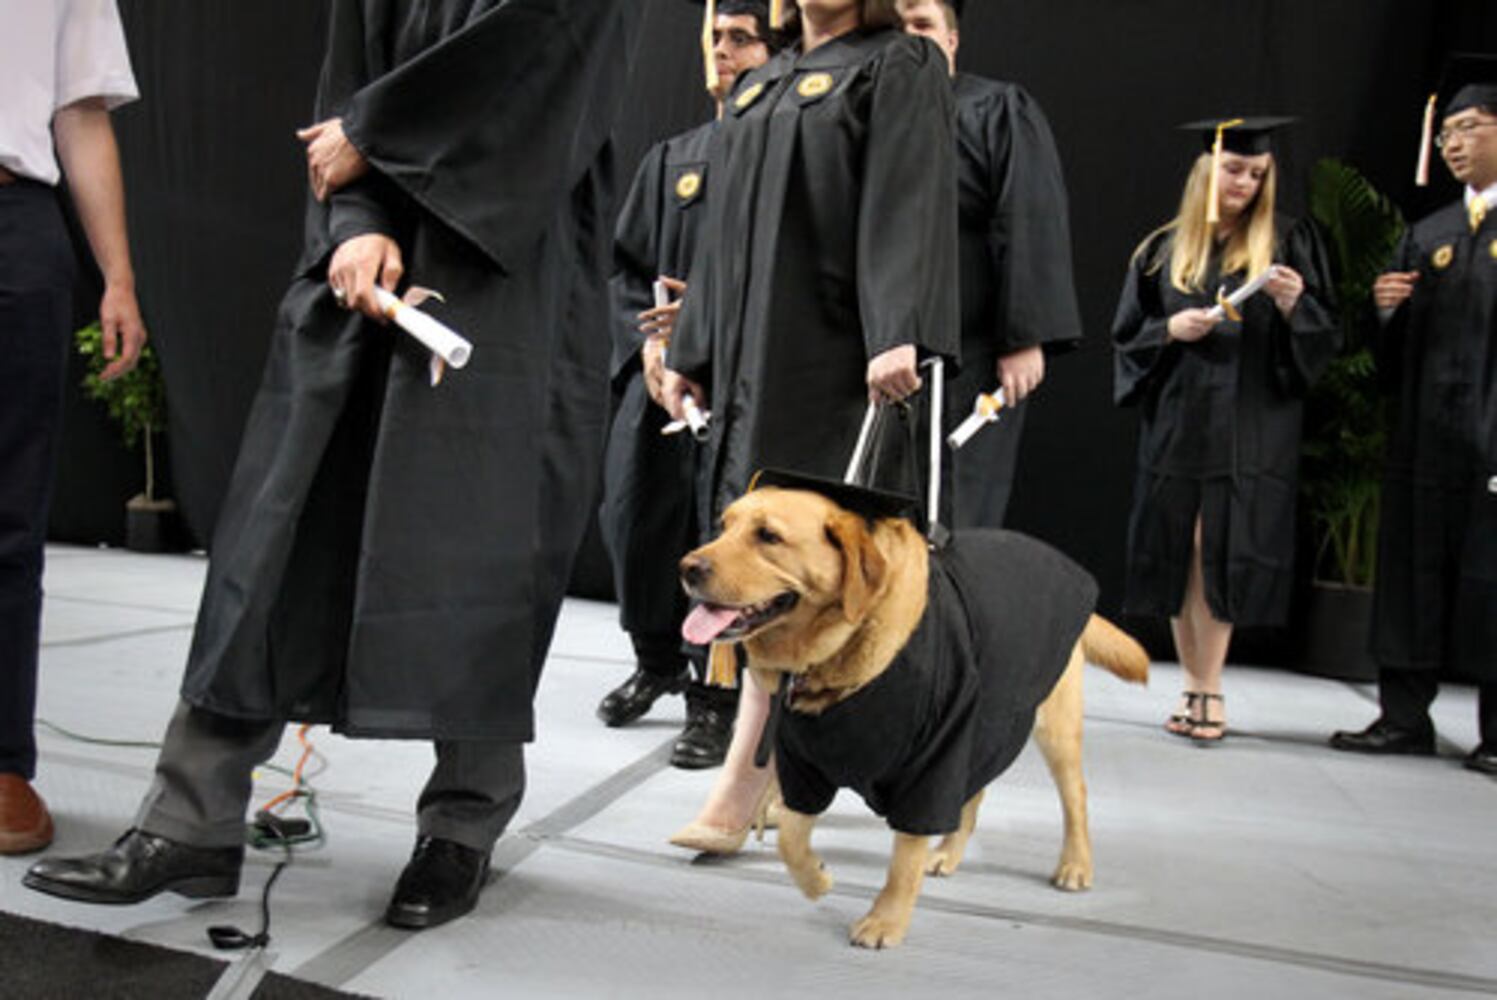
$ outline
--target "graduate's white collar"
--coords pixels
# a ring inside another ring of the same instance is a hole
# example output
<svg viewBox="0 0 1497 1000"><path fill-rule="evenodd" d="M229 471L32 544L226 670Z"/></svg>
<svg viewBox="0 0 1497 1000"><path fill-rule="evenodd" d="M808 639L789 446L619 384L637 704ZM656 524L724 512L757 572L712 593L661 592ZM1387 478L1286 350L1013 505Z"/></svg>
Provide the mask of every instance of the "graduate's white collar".
<svg viewBox="0 0 1497 1000"><path fill-rule="evenodd" d="M1484 199L1489 209L1497 205L1497 182L1478 192L1468 185L1464 192L1464 204L1468 207L1478 195Z"/></svg>

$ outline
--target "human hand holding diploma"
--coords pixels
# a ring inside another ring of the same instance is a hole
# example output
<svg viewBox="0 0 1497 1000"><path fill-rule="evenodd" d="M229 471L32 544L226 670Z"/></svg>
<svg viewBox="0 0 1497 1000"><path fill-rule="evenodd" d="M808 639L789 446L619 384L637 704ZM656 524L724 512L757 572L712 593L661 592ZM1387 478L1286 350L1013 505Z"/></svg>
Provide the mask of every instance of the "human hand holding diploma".
<svg viewBox="0 0 1497 1000"><path fill-rule="evenodd" d="M430 363L431 384L434 388L440 382L447 366L460 369L468 363L472 353L472 344L452 329L416 307L429 296L442 300L440 295L427 289L411 288L404 301L381 287L375 286L375 295L380 309L386 317L432 352Z"/></svg>
<svg viewBox="0 0 1497 1000"><path fill-rule="evenodd" d="M682 398L682 406L684 413L684 419L672 421L661 429L661 435L672 435L688 429L696 441L705 442L709 435L710 412L702 411L691 393L686 393ZM653 283L655 310L661 310L671 305L670 290L673 283L683 290L685 285L662 278Z"/></svg>
<svg viewBox="0 0 1497 1000"><path fill-rule="evenodd" d="M1208 310L1214 320L1218 322L1229 318L1239 323L1242 317L1238 309L1246 300L1259 291L1273 278L1278 269L1278 265L1271 265L1254 278L1244 284L1224 298L1219 292L1217 304Z"/></svg>
<svg viewBox="0 0 1497 1000"><path fill-rule="evenodd" d="M948 445L954 450L961 449L983 426L999 421L1001 410L1007 406L1005 389L1000 387L992 393L979 394L975 402L973 411L947 438Z"/></svg>
<svg viewBox="0 0 1497 1000"><path fill-rule="evenodd" d="M709 435L710 411L702 411L691 393L687 393L682 398L682 405L684 412L684 419L670 422L661 429L661 435L671 435L689 429L694 439L699 442L705 442Z"/></svg>

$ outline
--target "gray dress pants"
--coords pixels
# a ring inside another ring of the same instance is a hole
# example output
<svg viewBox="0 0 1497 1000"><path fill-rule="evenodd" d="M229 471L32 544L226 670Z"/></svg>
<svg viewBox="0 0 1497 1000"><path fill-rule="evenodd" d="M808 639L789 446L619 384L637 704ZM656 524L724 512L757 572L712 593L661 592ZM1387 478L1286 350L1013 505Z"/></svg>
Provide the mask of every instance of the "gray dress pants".
<svg viewBox="0 0 1497 1000"><path fill-rule="evenodd" d="M279 744L285 723L242 720L220 715L180 701L166 731L153 782L136 816L136 829L198 847L224 847L243 845L254 768L271 758ZM417 802L417 835L443 838L487 854L504 830L521 803L525 782L523 743L458 741L435 741L436 764Z"/></svg>

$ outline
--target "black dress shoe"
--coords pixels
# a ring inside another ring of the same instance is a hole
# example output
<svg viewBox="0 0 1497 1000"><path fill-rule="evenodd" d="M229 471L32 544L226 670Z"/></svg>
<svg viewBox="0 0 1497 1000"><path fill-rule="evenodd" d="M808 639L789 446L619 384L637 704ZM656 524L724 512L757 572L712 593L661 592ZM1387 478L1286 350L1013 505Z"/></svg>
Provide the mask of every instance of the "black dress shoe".
<svg viewBox="0 0 1497 1000"><path fill-rule="evenodd" d="M1464 768L1491 776L1497 776L1497 745L1489 744L1484 742L1476 747L1463 761Z"/></svg>
<svg viewBox="0 0 1497 1000"><path fill-rule="evenodd" d="M401 874L385 915L388 924L399 928L422 929L434 927L466 914L474 908L489 871L489 854L446 839L422 836L417 841L412 857Z"/></svg>
<svg viewBox="0 0 1497 1000"><path fill-rule="evenodd" d="M678 693L684 690L689 680L689 674L683 671L674 675L662 675L639 668L622 684L607 694L597 707L597 717L610 727L619 727L639 719L649 712L656 700L666 694Z"/></svg>
<svg viewBox="0 0 1497 1000"><path fill-rule="evenodd" d="M167 890L189 898L227 897L237 894L244 851L242 847L211 848L192 846L132 828L103 853L73 858L46 858L34 864L22 879L27 888L75 901L106 904L134 904Z"/></svg>
<svg viewBox="0 0 1497 1000"><path fill-rule="evenodd" d="M1360 732L1338 731L1330 739L1330 746L1339 750L1371 754L1434 755L1434 727L1419 729L1406 729L1380 718Z"/></svg>
<svg viewBox="0 0 1497 1000"><path fill-rule="evenodd" d="M694 689L687 692L687 713L686 724L680 737L674 743L670 760L672 766L683 769L702 769L718 766L724 761L731 741L736 712L736 702L721 704L707 696L700 695Z"/></svg>

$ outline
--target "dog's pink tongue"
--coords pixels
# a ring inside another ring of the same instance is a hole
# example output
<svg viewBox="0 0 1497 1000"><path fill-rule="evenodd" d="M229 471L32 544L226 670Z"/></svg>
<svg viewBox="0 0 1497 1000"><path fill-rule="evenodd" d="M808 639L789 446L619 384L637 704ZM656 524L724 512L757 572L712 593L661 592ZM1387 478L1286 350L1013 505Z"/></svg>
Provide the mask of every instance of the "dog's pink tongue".
<svg viewBox="0 0 1497 1000"><path fill-rule="evenodd" d="M691 610L682 625L682 635L688 642L699 645L708 645L738 617L737 610L699 604Z"/></svg>

